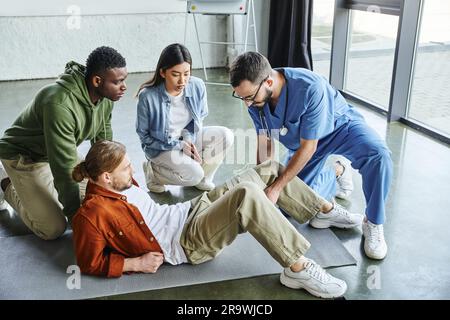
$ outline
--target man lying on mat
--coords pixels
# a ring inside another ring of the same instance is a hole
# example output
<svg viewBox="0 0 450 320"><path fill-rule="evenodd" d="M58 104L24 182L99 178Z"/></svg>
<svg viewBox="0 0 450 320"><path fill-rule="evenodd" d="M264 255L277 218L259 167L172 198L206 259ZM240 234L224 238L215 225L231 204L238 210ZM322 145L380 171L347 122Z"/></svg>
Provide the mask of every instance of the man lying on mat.
<svg viewBox="0 0 450 320"><path fill-rule="evenodd" d="M147 192L139 187L132 176L133 170L124 145L118 142L100 141L92 146L85 159L73 171L74 181L89 178L86 196L82 205L74 217L72 223L74 242L78 265L83 273L111 277L120 277L123 273L134 272L155 273L164 261L174 265L184 263L199 264L214 258L241 233L248 231L284 269L280 277L281 283L291 288L304 289L316 296L327 298L342 296L348 287L345 282L330 275L315 262L303 256L311 245L294 227L265 195L264 189L276 179L283 167L275 161L267 161L234 177L223 184L189 201L172 205L159 205L152 200ZM331 203L323 199L299 179L295 178L286 185L276 204L301 224L309 221L313 227L320 228L334 227L349 228L362 224L362 215L351 214L335 203Z"/></svg>

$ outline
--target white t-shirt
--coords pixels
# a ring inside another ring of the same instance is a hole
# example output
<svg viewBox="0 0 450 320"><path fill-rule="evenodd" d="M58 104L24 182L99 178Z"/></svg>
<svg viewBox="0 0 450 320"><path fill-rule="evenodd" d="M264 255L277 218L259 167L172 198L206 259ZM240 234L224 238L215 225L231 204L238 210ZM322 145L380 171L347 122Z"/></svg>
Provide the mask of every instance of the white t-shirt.
<svg viewBox="0 0 450 320"><path fill-rule="evenodd" d="M160 205L153 201L148 193L142 189L133 185L130 189L120 192L127 197L127 201L138 208L143 217L146 224L156 238L162 249L164 256L164 261L174 265L189 262L180 243L180 239L183 228L187 218L190 207L190 201L185 202L172 205Z"/></svg>
<svg viewBox="0 0 450 320"><path fill-rule="evenodd" d="M182 134L182 130L192 121L192 116L185 102L184 90L178 96L174 96L168 95L171 101L170 111L169 118L169 134L172 140L178 140Z"/></svg>

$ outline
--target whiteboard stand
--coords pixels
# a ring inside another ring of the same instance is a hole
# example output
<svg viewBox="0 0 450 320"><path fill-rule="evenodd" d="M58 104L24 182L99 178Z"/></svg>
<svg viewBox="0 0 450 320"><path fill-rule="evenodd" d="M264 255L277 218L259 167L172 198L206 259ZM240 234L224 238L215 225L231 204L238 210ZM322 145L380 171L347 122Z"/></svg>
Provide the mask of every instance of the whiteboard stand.
<svg viewBox="0 0 450 320"><path fill-rule="evenodd" d="M229 83L209 82L206 69L202 47L202 45L206 44L219 45L244 45L244 52L247 51L247 46L254 46L257 53L258 52L257 33L256 28L255 13L254 4L253 0L247 0L246 13L245 11L246 18L245 39L243 43L231 42L204 41L200 41L200 38L197 24L196 15L200 14L215 15L221 15L221 13L194 13L187 10L185 17L185 21L184 44L186 44L187 31L188 23L188 15L190 14L193 16L196 38L200 54L200 56L206 84L217 85L222 85L229 86ZM249 28L253 28L255 42L249 44L248 41ZM222 15L233 15L238 13L222 13ZM252 22L250 25L250 19L251 18ZM234 23L233 25L233 33L234 31Z"/></svg>

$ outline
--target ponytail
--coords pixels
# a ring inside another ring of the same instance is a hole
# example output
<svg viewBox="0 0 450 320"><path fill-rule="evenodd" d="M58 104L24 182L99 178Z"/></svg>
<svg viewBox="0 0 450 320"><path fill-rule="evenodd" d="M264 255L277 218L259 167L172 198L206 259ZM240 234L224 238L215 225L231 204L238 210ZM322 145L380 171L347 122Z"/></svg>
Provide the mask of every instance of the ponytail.
<svg viewBox="0 0 450 320"><path fill-rule="evenodd" d="M85 160L84 162L79 163L74 169L72 173L72 177L76 182L80 182L86 178L89 178L89 176L87 172Z"/></svg>

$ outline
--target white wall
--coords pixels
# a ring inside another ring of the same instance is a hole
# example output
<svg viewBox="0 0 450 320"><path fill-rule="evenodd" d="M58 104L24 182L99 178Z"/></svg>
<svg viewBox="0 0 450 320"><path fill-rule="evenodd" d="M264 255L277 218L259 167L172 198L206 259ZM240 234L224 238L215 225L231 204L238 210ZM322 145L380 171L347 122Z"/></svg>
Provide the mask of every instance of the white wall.
<svg viewBox="0 0 450 320"><path fill-rule="evenodd" d="M257 39L258 51L267 57L268 47L269 23L270 7L270 0L254 0L254 7ZM247 16L240 15L230 16L228 19L228 42L243 43L245 42L245 34L247 18L250 17L250 25L253 25L252 11ZM244 46L240 45L228 45L228 65L240 54L244 52ZM254 28L250 27L248 35L248 44L247 51L255 51L255 43Z"/></svg>
<svg viewBox="0 0 450 320"><path fill-rule="evenodd" d="M270 10L270 0L254 0L255 5L256 27L258 40L259 52L267 57L268 49L269 24Z"/></svg>
<svg viewBox="0 0 450 320"><path fill-rule="evenodd" d="M72 14L76 12L83 15L96 15L119 14L152 13L175 13L186 12L187 5L186 0L131 0L129 1L117 0L41 0L37 1L23 0L3 0L0 9L0 16L23 16L27 17L38 16L59 16Z"/></svg>
<svg viewBox="0 0 450 320"><path fill-rule="evenodd" d="M73 60L84 64L89 53L95 48L102 45L107 45L115 48L127 59L128 72L140 72L154 70L157 60L162 49L167 45L174 42L183 42L185 25L185 13L153 13L151 14L102 15L81 16L79 22L79 29L75 28L70 17L59 16L35 17L0 17L0 80L11 80L45 78L54 77L62 73L66 62ZM217 41L226 41L226 19L214 16L202 16L198 19L201 38ZM204 46L204 53L207 67L225 66L226 61L226 48L222 46ZM193 57L193 68L200 68L201 64L199 52L195 36L193 23L191 17L188 26L187 46L190 50Z"/></svg>

